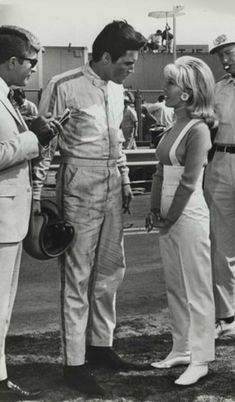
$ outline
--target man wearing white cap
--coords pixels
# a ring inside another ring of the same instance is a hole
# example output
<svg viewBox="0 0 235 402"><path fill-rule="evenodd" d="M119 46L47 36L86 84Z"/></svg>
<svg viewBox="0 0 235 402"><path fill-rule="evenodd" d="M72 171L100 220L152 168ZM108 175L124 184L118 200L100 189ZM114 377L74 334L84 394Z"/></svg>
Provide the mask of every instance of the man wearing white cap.
<svg viewBox="0 0 235 402"><path fill-rule="evenodd" d="M214 292L215 298L217 323L216 328L216 337L225 336L235 337L235 322L234 318L235 312L235 40L231 41L224 35L220 35L214 42L214 46L209 53L217 55L226 73L216 84L215 99L215 105L218 118L218 129L215 138L215 153L212 161L208 166L206 174L205 187L206 197L210 208L211 220L211 231L212 257L214 280Z"/></svg>

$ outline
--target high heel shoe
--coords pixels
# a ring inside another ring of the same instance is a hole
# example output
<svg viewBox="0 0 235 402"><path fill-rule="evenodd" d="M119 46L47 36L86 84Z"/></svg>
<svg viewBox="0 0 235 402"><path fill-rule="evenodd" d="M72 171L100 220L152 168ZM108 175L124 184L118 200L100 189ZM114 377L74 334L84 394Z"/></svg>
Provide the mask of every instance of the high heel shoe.
<svg viewBox="0 0 235 402"><path fill-rule="evenodd" d="M187 352L181 353L171 352L164 360L156 362L151 363L151 366L155 368L162 369L170 368L176 366L181 365L185 365L190 364L191 352Z"/></svg>
<svg viewBox="0 0 235 402"><path fill-rule="evenodd" d="M184 372L175 382L175 384L180 385L186 386L189 385L194 384L201 378L207 375L208 373L208 365L207 363L197 364L194 363L190 364Z"/></svg>

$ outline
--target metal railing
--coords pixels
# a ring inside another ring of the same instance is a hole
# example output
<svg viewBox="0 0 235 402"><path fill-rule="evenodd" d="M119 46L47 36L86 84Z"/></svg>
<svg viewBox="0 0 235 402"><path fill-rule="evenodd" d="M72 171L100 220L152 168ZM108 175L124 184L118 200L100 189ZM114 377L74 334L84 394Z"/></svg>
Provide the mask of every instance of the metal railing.
<svg viewBox="0 0 235 402"><path fill-rule="evenodd" d="M127 165L129 168L129 174L132 188L142 187L149 192L151 186L152 180L152 175L156 168L157 163L154 149L139 149L135 150L124 150L127 158ZM56 176L57 172L60 162L60 153L57 151L51 164L45 183L45 187L48 188L54 189L56 180Z"/></svg>

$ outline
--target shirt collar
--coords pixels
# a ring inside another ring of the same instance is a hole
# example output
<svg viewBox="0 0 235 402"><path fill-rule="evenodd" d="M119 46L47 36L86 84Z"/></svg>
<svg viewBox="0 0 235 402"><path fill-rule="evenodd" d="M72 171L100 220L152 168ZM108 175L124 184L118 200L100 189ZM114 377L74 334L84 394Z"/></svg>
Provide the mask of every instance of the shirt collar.
<svg viewBox="0 0 235 402"><path fill-rule="evenodd" d="M228 73L224 75L223 78L226 82L227 84L231 83L235 84L235 77L231 77L233 76L229 73Z"/></svg>
<svg viewBox="0 0 235 402"><path fill-rule="evenodd" d="M102 80L94 71L91 67L90 64L91 63L87 63L84 68L84 75L91 81L94 86L99 87L107 86L107 81Z"/></svg>
<svg viewBox="0 0 235 402"><path fill-rule="evenodd" d="M8 86L4 80L0 77L0 88L1 92L3 92L6 97L7 97L10 90L9 86Z"/></svg>

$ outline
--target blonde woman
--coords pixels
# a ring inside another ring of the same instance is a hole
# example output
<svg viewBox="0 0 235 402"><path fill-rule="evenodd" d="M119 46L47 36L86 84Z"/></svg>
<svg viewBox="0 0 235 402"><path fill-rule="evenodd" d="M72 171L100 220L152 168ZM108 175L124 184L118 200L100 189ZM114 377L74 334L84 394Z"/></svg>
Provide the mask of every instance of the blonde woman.
<svg viewBox="0 0 235 402"><path fill-rule="evenodd" d="M188 365L187 370L174 382L179 385L189 385L195 383L208 373L208 363L214 359L214 304L212 286L209 232L209 212L204 198L202 186L204 168L207 163L207 157L211 144L209 126L214 124L214 114L213 110L214 96L214 80L211 70L201 59L185 56L176 60L175 64L167 65L164 70L165 84L166 105L175 109L175 122L165 133L157 148L156 153L159 163L153 179L151 195L151 210L146 219L146 227L149 232L155 226L160 229L160 250L163 263L166 283L168 303L171 316L173 345L172 350L164 360L152 363L153 367L160 369L170 368L177 365Z"/></svg>

